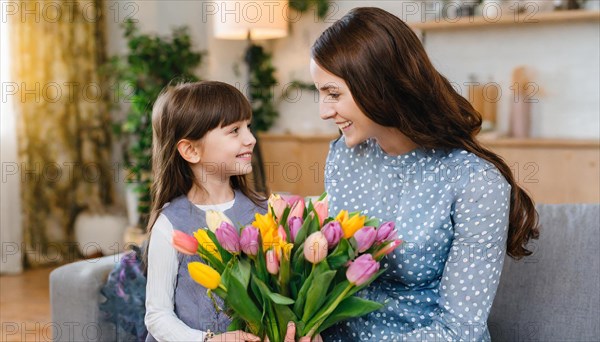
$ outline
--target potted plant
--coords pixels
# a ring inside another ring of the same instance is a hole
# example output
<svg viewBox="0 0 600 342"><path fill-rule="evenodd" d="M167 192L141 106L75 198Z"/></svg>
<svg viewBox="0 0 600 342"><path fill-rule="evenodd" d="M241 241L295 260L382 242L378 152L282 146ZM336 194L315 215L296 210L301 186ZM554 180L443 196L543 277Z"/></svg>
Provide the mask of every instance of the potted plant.
<svg viewBox="0 0 600 342"><path fill-rule="evenodd" d="M111 58L106 69L117 85L117 93L119 97L114 103L126 103L130 105L124 119L118 122L114 127L117 135L121 136L124 147L124 159L126 170L126 183L131 184L137 200L137 222L132 222L144 230L149 219L150 207L150 188L152 181L152 131L151 114L153 102L163 88L173 80L192 81L198 80L194 72L201 63L205 52L200 52L193 49L187 27L175 28L171 36L163 37L153 34L142 34L133 20L129 20L124 23L124 36L127 41L128 51L126 55Z"/></svg>

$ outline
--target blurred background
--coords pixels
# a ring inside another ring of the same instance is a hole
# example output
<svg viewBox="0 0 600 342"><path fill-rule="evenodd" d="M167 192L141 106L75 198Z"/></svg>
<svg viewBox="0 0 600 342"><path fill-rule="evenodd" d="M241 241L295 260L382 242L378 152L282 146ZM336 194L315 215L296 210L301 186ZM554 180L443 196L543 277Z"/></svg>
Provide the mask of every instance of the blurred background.
<svg viewBox="0 0 600 342"><path fill-rule="evenodd" d="M218 80L235 85L251 99L259 145L252 181L258 190L318 196L323 190L323 175L329 142L338 135L337 127L318 118L318 99L309 74L310 47L322 31L354 7L375 6L390 11L408 23L420 37L434 65L481 114L485 122L479 140L506 160L519 182L538 203L600 203L600 0L458 0L336 1L314 0L284 1L152 1L70 0L20 1L1 0L1 9L1 250L1 340L51 339L47 275L56 266L79 260L120 253L143 240L149 201L151 131L148 118L154 97L171 80Z"/></svg>

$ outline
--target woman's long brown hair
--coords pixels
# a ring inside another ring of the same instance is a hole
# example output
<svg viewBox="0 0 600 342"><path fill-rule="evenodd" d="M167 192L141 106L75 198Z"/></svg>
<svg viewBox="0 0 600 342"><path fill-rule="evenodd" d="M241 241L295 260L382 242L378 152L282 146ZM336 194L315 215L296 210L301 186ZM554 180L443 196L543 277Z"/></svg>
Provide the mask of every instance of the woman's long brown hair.
<svg viewBox="0 0 600 342"><path fill-rule="evenodd" d="M202 184L196 180L188 162L184 160L177 150L177 143L182 139L187 139L192 141L201 139L210 131L216 128L226 126L239 121L252 119L252 110L250 104L243 94L234 87L225 83L213 81L198 82L170 85L164 88L153 105L152 118L153 135L152 148L152 159L153 181L151 192L152 196L151 214L147 229L149 234L164 205L175 198L188 193L195 183L202 190ZM264 206L265 198L250 188L244 175L230 176L230 183L233 189L238 189L257 205ZM147 247L143 257L147 261Z"/></svg>
<svg viewBox="0 0 600 342"><path fill-rule="evenodd" d="M312 48L312 57L319 66L342 79L346 82L355 101L364 114L381 126L394 127L421 147L444 149L460 148L492 163L511 186L511 192L507 254L516 259L532 254L526 247L528 240L539 237L538 218L533 201L523 189L518 186L509 167L500 156L483 147L475 138L481 127L482 117L464 97L457 93L448 80L434 68L416 34L399 18L381 9L366 7L354 9L330 27L317 39Z"/></svg>

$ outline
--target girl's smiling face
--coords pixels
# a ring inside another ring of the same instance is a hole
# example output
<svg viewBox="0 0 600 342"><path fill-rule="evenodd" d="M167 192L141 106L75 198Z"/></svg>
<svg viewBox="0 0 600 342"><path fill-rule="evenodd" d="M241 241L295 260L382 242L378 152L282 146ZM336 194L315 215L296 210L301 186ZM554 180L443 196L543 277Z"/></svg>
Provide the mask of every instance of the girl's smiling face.
<svg viewBox="0 0 600 342"><path fill-rule="evenodd" d="M341 131L345 137L345 142L348 147L352 147L363 142L369 138L376 137L381 133L383 126L374 122L365 115L357 105L354 100L349 88L343 79L334 75L322 68L311 58L310 67L310 71L314 82L320 96L320 107L319 105L320 117L324 120L333 120Z"/></svg>
<svg viewBox="0 0 600 342"><path fill-rule="evenodd" d="M222 177L249 174L252 170L251 162L253 149L257 141L250 130L250 120L242 120L229 125L216 128L208 132L199 142L199 147L201 152L199 164L203 168L205 176L216 175Z"/></svg>

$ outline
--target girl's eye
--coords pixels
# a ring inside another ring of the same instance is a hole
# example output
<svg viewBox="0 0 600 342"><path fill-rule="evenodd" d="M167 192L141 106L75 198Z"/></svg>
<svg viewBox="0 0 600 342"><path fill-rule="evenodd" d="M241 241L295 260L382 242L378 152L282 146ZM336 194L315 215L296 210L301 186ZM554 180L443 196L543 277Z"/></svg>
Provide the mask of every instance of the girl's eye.
<svg viewBox="0 0 600 342"><path fill-rule="evenodd" d="M233 133L238 133L239 129L240 128L236 127L230 132Z"/></svg>

